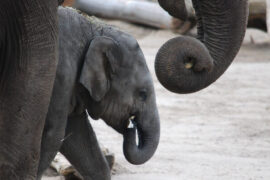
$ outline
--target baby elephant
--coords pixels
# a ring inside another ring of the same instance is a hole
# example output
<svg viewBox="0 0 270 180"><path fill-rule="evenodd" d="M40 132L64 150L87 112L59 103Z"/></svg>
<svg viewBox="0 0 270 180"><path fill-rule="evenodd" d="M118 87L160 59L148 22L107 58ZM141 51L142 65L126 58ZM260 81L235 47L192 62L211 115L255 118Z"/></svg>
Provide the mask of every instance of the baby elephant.
<svg viewBox="0 0 270 180"><path fill-rule="evenodd" d="M40 178L44 170L48 167L58 150L72 163L85 180L106 180L110 179L110 171L107 163L99 147L95 134L87 117L86 109L93 119L102 119L110 126L123 135L124 139L123 146L123 151L126 158L131 164L142 164L151 158L156 150L159 142L160 131L159 116L156 104L154 88L150 73L147 67L144 56L136 40L129 35L114 28L94 22L79 14L75 11L70 9L59 8L58 12L59 18L59 62L52 96L44 130L42 139L40 163L38 173L38 177ZM136 143L136 135L138 135L138 143Z"/></svg>

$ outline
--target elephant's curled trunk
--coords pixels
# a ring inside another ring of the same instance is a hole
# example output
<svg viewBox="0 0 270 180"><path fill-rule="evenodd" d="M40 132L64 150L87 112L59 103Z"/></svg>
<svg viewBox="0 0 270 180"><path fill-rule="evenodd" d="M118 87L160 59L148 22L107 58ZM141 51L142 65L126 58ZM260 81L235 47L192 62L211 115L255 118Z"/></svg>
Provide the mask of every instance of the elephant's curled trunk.
<svg viewBox="0 0 270 180"><path fill-rule="evenodd" d="M248 4L247 0L192 0L196 14L198 25L198 35L197 39L189 37L178 37L170 40L161 47L156 57L155 68L156 74L161 84L169 90L176 93L191 93L202 89L208 86L219 78L226 70L234 59L240 48L244 36L247 23L248 8ZM162 7L165 0L159 0ZM179 1L174 0L175 3L179 4ZM165 10L171 11L167 6ZM181 7L182 9L186 7Z"/></svg>
<svg viewBox="0 0 270 180"><path fill-rule="evenodd" d="M160 126L158 112L154 112L154 114L150 116L139 116L136 120L136 124L134 128L125 129L127 130L124 134L124 138L123 149L125 157L130 163L137 165L143 164L151 158L155 152L157 148L159 143L160 133ZM136 129L138 133L138 146L136 143ZM150 119L148 118L151 117Z"/></svg>

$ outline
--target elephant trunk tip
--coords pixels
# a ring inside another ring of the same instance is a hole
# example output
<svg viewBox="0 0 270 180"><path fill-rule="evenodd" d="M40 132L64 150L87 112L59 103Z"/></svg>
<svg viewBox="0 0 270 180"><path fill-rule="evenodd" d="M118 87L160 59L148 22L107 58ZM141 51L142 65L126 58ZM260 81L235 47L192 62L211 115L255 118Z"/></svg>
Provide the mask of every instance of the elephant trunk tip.
<svg viewBox="0 0 270 180"><path fill-rule="evenodd" d="M149 160L154 154L158 146L159 142L160 133L159 130L159 125L158 127L154 127L152 128L156 130L154 131L149 133L149 132L144 131L139 128L135 126L135 127L131 128L127 128L124 134L124 138L123 149L124 155L127 161L135 165L139 165L143 164ZM138 142L136 141L136 137L138 137Z"/></svg>
<svg viewBox="0 0 270 180"><path fill-rule="evenodd" d="M186 20L188 18L188 14L185 1L174 1L162 0L158 0L159 3L161 7L165 10L172 16L181 20Z"/></svg>
<svg viewBox="0 0 270 180"><path fill-rule="evenodd" d="M213 71L214 65L213 59L210 54L206 47L198 40L194 38L181 36L172 39L165 43L160 49L157 54L155 62L155 68L156 74L158 79L164 87L173 92L182 94L195 92L205 87L205 84L199 82L205 74L206 76Z"/></svg>

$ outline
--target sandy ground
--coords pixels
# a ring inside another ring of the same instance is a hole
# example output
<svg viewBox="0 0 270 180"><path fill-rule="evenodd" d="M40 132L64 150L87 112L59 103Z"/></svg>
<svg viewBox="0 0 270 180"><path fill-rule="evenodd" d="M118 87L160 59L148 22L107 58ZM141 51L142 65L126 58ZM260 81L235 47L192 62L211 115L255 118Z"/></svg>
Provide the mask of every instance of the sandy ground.
<svg viewBox="0 0 270 180"><path fill-rule="evenodd" d="M206 89L196 93L188 95L179 95L171 93L164 89L158 82L154 73L154 61L155 55L159 47L167 40L174 36L172 33L165 31L144 31L138 30L134 35L137 37L146 58L155 83L157 101L161 119L161 137L159 147L154 157L144 165L136 166L129 164L124 158L122 151L122 136L110 128L106 126L102 120L96 121L92 121L94 128L101 143L115 153L117 163L119 164L116 169L116 175L113 175L113 180L220 180L270 180L270 46L266 45L255 46L249 45L243 46L236 60L224 75L215 83ZM130 32L135 32L131 27Z"/></svg>

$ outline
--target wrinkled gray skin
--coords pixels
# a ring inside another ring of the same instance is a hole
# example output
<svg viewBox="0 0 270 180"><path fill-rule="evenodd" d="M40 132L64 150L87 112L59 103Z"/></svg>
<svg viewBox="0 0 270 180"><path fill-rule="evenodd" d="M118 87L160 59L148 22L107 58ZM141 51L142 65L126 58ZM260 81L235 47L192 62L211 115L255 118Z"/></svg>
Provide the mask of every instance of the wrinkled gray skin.
<svg viewBox="0 0 270 180"><path fill-rule="evenodd" d="M58 43L57 12L57 0L0 0L0 179L5 180L32 180L36 179L39 158L41 138L53 86L53 82L55 78L56 67L58 58L57 55Z"/></svg>
<svg viewBox="0 0 270 180"><path fill-rule="evenodd" d="M87 109L90 116L94 119L102 119L110 126L123 135L124 139L123 148L124 154L127 160L133 164L142 164L151 158L157 148L160 134L159 119L158 111L156 105L154 89L150 73L147 67L144 56L137 42L134 38L127 34L108 26L100 25L90 22L73 10L63 8L59 8L58 12L59 16L59 62L49 110L42 139L42 143L39 170L39 178L53 159L56 153L59 149L75 167L85 179L104 180L110 179L110 173L109 168L100 150L94 133L86 115L85 109ZM129 118L134 115L136 117L133 123L135 127L127 129ZM138 133L139 142L137 147L136 143L136 129Z"/></svg>
<svg viewBox="0 0 270 180"><path fill-rule="evenodd" d="M198 26L198 35L197 39L188 37L178 37L170 40L161 47L156 57L155 68L157 76L162 85L172 92L179 93L190 93L198 91L208 86L217 80L226 70L234 59L240 48L245 32L247 23L248 11L248 0L192 0L196 14ZM159 0L160 5L173 16L177 18L184 19L188 18L186 9L185 0Z"/></svg>

